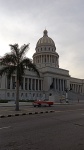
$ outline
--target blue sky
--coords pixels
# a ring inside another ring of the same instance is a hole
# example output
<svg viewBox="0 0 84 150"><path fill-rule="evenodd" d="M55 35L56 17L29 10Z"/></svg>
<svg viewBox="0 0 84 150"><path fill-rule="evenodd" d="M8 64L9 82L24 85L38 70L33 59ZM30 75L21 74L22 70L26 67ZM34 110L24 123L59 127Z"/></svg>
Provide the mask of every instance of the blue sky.
<svg viewBox="0 0 84 150"><path fill-rule="evenodd" d="M59 55L59 64L60 68L66 69L69 70L69 74L73 77L80 78L84 78L84 26L84 0L30 0L0 0L0 56L3 56L6 52L10 52L10 49L9 44L13 44L18 43L20 46L24 44L30 43L30 48L27 54L28 58L32 58L32 56L35 51L35 47L38 40L43 36L43 32L45 28L48 30L48 35L54 40L57 50L56 50Z"/></svg>

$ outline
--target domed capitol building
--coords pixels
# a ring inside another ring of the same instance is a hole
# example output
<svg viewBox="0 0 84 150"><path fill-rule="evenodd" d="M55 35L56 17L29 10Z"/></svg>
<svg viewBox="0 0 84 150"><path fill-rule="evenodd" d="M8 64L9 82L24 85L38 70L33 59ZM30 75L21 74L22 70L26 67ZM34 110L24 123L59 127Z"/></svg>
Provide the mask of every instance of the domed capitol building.
<svg viewBox="0 0 84 150"><path fill-rule="evenodd" d="M61 97L66 97L66 92L67 94L68 101L74 101L79 99L83 100L84 98L84 80L82 79L73 78L69 75L69 71L64 69L61 69L59 66L59 55L56 50L55 42L48 36L48 31L46 30L44 30L43 35L43 37L39 39L36 45L35 52L33 55L33 61L37 67L40 73L40 78L38 77L36 73L28 69L25 70L25 76L23 77L23 81L21 86L20 87L20 92L19 96L20 100L31 100L42 99L51 100L58 103ZM14 84L16 80L16 76L14 74L11 78L11 80L8 79L6 75L5 75L0 78L0 99L6 99L15 100L16 94L16 89L15 84Z"/></svg>

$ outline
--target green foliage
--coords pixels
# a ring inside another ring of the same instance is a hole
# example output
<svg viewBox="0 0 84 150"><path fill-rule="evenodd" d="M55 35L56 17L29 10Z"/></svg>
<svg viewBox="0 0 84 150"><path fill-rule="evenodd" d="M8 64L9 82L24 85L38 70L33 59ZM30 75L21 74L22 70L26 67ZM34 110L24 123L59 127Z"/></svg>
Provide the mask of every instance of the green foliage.
<svg viewBox="0 0 84 150"><path fill-rule="evenodd" d="M34 100L19 100L19 102L34 102Z"/></svg>
<svg viewBox="0 0 84 150"><path fill-rule="evenodd" d="M0 100L0 103L8 103L9 100Z"/></svg>
<svg viewBox="0 0 84 150"><path fill-rule="evenodd" d="M16 75L18 82L19 80L19 86L21 83L22 77L25 73L25 69L27 69L27 68L36 72L38 76L40 76L39 73L39 72L36 67L35 65L29 58L25 57L25 55L27 51L29 48L29 44L25 45L27 44L22 45L19 49L19 45L17 44L13 44L15 45L10 45L11 49L11 53L7 53L2 57L0 59L1 66L2 64L3 66L0 70L0 75L2 75L6 73L7 73L8 78L10 79L14 72L15 73L16 71Z"/></svg>
<svg viewBox="0 0 84 150"><path fill-rule="evenodd" d="M0 74L1 76L6 73L8 78L10 79L14 72L15 74L16 72L16 110L19 110L19 87L21 84L22 78L25 73L25 69L31 69L36 72L38 76L40 76L39 73L39 72L36 67L35 65L29 58L25 57L25 55L27 51L29 48L29 44L25 45L27 44L22 45L19 49L19 45L17 44L13 44L15 45L10 45L11 49L11 53L7 53L2 57L0 58L0 62L2 66L2 68L0 70Z"/></svg>

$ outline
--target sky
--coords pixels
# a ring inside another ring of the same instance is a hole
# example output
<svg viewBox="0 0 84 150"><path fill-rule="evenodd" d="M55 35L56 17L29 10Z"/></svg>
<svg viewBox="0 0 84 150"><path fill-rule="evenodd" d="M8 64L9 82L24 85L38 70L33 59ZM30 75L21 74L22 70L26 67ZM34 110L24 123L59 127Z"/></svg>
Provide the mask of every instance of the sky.
<svg viewBox="0 0 84 150"><path fill-rule="evenodd" d="M35 49L37 41L43 36L43 32L46 28L48 32L48 36L52 38L55 43L56 47L56 51L59 55L59 67L63 69L69 70L69 73L72 77L84 79L84 0L0 0L0 56L3 56L5 53L10 52L10 48L9 44L13 44L18 43L20 47L21 45L30 43L29 49L27 55L27 57L32 58L33 54L35 53Z"/></svg>

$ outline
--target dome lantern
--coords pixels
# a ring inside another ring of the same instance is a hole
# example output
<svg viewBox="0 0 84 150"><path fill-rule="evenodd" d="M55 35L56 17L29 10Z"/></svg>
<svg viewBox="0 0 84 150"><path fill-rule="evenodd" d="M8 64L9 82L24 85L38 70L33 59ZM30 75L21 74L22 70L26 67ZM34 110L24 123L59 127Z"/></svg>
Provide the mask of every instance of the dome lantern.
<svg viewBox="0 0 84 150"><path fill-rule="evenodd" d="M48 36L48 31L45 29L43 33L43 36Z"/></svg>
<svg viewBox="0 0 84 150"><path fill-rule="evenodd" d="M48 35L48 31L45 29L43 32L43 37L41 37L38 41L36 45L36 48L43 46L51 46L52 48L52 46L56 49L55 43L54 42Z"/></svg>

